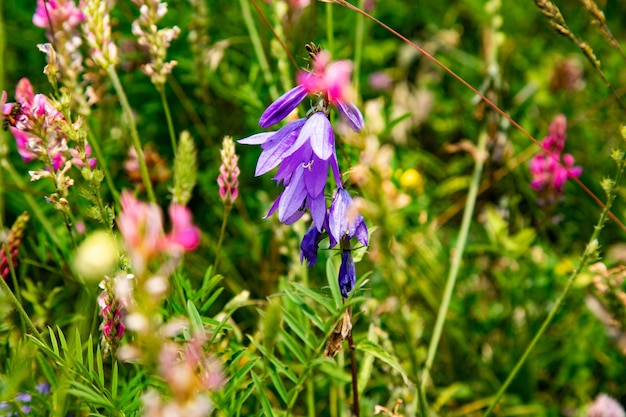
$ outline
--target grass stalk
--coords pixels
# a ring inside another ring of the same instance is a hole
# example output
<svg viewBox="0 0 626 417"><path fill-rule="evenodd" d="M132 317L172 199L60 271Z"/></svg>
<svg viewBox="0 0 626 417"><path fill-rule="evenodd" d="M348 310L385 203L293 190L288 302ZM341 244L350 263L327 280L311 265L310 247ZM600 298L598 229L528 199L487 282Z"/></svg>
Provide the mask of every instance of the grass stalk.
<svg viewBox="0 0 626 417"><path fill-rule="evenodd" d="M269 87L270 95L273 100L277 99L279 95L274 81L272 75L272 71L270 67L264 50L261 42L259 33L253 20L248 0L239 0L242 11L242 15L251 40L251 41L265 80Z"/></svg>
<svg viewBox="0 0 626 417"><path fill-rule="evenodd" d="M437 316L432 338L428 348L427 357L421 382L421 389L424 390L428 381L443 329L460 267L466 244L467 238L473 215L484 163L484 156L486 152L487 132L482 132L478 137L477 155L466 202L458 238L453 253L451 265L447 279L442 301Z"/></svg>
<svg viewBox="0 0 626 417"><path fill-rule="evenodd" d="M165 114L168 127L168 130L172 146L173 154L176 155L177 149L176 140L176 136L171 115L171 113L168 102L166 96L165 90L165 86L163 85L157 87L158 92L159 91L163 107Z"/></svg>
<svg viewBox="0 0 626 417"><path fill-rule="evenodd" d="M107 73L112 83L117 94L131 132L131 137L133 145L137 154L142 179L150 202L156 203L156 200L145 160L141 143L132 111L125 92L115 69L112 65L107 68Z"/></svg>
<svg viewBox="0 0 626 417"><path fill-rule="evenodd" d="M41 335L36 328L28 315L25 311L21 303L17 298L4 279L0 279L0 287L8 296L9 300L13 305L17 311L23 323L33 334L40 342L44 343ZM13 281L16 282L17 280L14 268L13 268L11 256L8 246L5 241L5 251L6 251L9 263L10 272L13 277Z"/></svg>

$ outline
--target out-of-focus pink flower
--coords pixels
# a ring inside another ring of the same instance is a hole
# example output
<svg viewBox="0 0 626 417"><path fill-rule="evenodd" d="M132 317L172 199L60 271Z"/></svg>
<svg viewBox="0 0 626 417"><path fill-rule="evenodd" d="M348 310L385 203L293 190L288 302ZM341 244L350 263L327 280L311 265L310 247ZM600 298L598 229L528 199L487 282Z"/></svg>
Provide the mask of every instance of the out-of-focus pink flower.
<svg viewBox="0 0 626 417"><path fill-rule="evenodd" d="M616 400L609 396L605 394L599 394L594 401L594 402L589 405L587 412L587 417L626 417L626 413L623 408Z"/></svg>
<svg viewBox="0 0 626 417"><path fill-rule="evenodd" d="M65 31L70 32L80 24L85 18L82 12L73 1L63 0L38 0L36 10L33 16L33 25L43 28L53 32L61 28Z"/></svg>
<svg viewBox="0 0 626 417"><path fill-rule="evenodd" d="M121 233L136 273L141 275L151 259L164 253L174 254L195 249L200 243L200 230L193 225L191 213L188 208L177 204L172 204L169 210L172 226L171 232L166 235L163 229L163 221L161 209L155 204L147 203L136 200L130 191L126 190L122 193L121 200L122 210L117 219L117 224Z"/></svg>
<svg viewBox="0 0 626 417"><path fill-rule="evenodd" d="M390 76L386 73L382 71L378 71L371 74L368 79L368 82L371 88L375 90L390 91L393 87L393 81Z"/></svg>
<svg viewBox="0 0 626 417"><path fill-rule="evenodd" d="M530 184L533 189L537 191L540 196L538 203L541 205L548 205L554 203L563 192L565 183L571 178L576 178L580 176L582 172L582 167L578 166L574 166L575 161L573 156L570 154L561 155L565 145L566 137L566 120L564 115L557 115L550 126L549 135L545 137L542 143L542 147L551 154L541 153L537 154L529 163L529 170L532 176Z"/></svg>
<svg viewBox="0 0 626 417"><path fill-rule="evenodd" d="M175 203L170 205L169 210L170 219L172 223L172 229L165 239L165 246L166 250L170 250L189 251L197 248L200 242L200 231L197 227L193 225L191 211L186 207Z"/></svg>
<svg viewBox="0 0 626 417"><path fill-rule="evenodd" d="M331 54L327 51L321 51L313 57L313 68L312 72L300 72L297 77L298 83L310 94L323 94L326 100L335 106L339 101L346 102L350 102L350 77L353 69L353 65L350 61L344 60L336 61L331 63Z"/></svg>

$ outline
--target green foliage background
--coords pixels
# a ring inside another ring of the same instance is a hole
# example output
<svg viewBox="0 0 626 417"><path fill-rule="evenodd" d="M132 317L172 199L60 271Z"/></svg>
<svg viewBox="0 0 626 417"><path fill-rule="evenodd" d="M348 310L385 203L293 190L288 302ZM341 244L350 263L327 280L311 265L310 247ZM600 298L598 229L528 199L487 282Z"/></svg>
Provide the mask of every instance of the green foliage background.
<svg viewBox="0 0 626 417"><path fill-rule="evenodd" d="M224 363L229 383L213 397L217 415L349 415L350 389L348 354L343 352L334 360L322 359L323 345L341 314L330 291L338 261L334 252L322 250L317 266L307 269L299 263L299 243L306 225L284 226L275 218L262 219L278 191L269 176L253 177L258 149L240 146L240 197L231 213L220 257L219 277L205 274L214 261L223 212L216 182L222 136L238 139L259 131L258 117L272 100L270 86L282 92L279 63L290 65L253 7L253 18L272 70L269 86L244 24L240 1L207 0L206 34L210 49L227 44L216 68L199 67L187 37L196 12L187 1L174 0L162 25L178 25L183 31L167 55L179 62L166 88L177 131L190 129L199 151L199 184L189 205L203 234L201 249L187 256L177 275L205 327L219 335L212 348ZM361 102L382 99L382 121L392 127L393 92L374 90L368 83L369 74L383 70L412 94L427 93L431 108L409 108L410 113L426 112L421 123L413 123L402 140L386 129L377 139L391 148L390 182L412 200L404 208L386 204L388 197L373 181L358 192L375 207L366 217L372 233L372 246L357 267L365 288L352 299L358 360L362 370L362 415L372 415L376 403L392 409L398 397L405 402L400 411L408 416L417 414L415 384L419 381L457 236L474 160L468 151L449 152L448 144L475 142L486 124L471 92L374 22L364 21L363 44L355 43L358 15L338 6L315 1L298 17L283 24L283 40L299 65L306 65L304 44L313 41L331 50L335 59L354 59L356 49L363 46L359 79ZM593 231L600 209L581 188L570 182L554 214L538 208L526 164L538 147L509 125L501 124L502 148L490 147L491 156L501 151L504 157L488 159L464 258L426 396L433 411L446 416L481 415L542 323ZM616 170L609 151L622 144L619 132L625 113L575 45L555 32L532 2L504 2L499 13L503 42L498 50L499 78L498 104L539 141L555 115L563 112L569 121L567 149L584 169L580 179L601 199L605 197L599 181ZM497 415L583 415L583 407L602 391L626 403L624 354L584 302L591 295L590 274L585 271L497 409ZM0 187L3 224L8 228L33 197L47 218L56 219L57 246L32 218L21 247L18 274L27 312L43 333L77 335L80 357L95 349L98 334L88 334L95 312L95 288L83 288L66 266L73 253L58 214L43 201L47 184L28 182L28 166L19 159L12 136L1 132L8 158L22 179L18 184L5 170ZM430 51L473 86L480 87L486 78L485 35L493 18L480 0L421 2L390 0L377 2L371 14ZM0 400L9 399L45 377L67 375L57 369L43 369L55 355L66 359L66 368L76 367L77 356L61 348L47 354L23 337L19 319L4 299L0 303ZM34 2L3 0L2 83L10 98L20 77L28 77L37 91L52 92L42 71L46 61L35 45L46 41L44 31L31 25ZM142 143L149 143L171 164L173 159L161 103L148 78L136 68L142 56L122 51L120 74L137 117ZM111 384L111 364L104 363L102 390L72 388L69 411L110 415L123 404L126 415L137 414L138 403L125 402L131 393L140 392L150 380L135 368L119 364L119 378ZM129 145L117 100L111 89L89 119L118 189L132 187L122 165ZM621 96L626 85L623 57L606 43L579 2L557 2L571 30L591 45L608 79ZM582 89L552 91L549 85L557 64L564 59L577 60L583 68ZM602 232L600 243L606 264L624 263L623 230L610 221ZM117 46L131 45L130 23L137 16L133 3L118 0L113 18ZM624 6L618 2L599 2L612 32L619 41L626 39ZM414 167L423 178L423 191L402 186L401 174ZM163 308L167 315L188 314L190 306L174 298ZM351 143L341 145L345 163L357 164L361 149ZM612 212L622 221L626 218L621 190ZM83 384L98 386L97 366L85 359L85 366L97 376ZM258 2L271 24L278 26L270 5ZM165 208L170 182L155 189ZM83 213L88 204L77 195L72 202ZM238 306L231 301L245 290L250 297ZM288 66L289 82L294 80L295 68ZM20 363L33 363L34 375ZM332 9L332 27L328 27L327 13ZM100 226L87 221L90 232ZM70 383L57 380L58 390ZM335 35L329 46L328 29ZM109 403L96 403L103 396Z"/></svg>

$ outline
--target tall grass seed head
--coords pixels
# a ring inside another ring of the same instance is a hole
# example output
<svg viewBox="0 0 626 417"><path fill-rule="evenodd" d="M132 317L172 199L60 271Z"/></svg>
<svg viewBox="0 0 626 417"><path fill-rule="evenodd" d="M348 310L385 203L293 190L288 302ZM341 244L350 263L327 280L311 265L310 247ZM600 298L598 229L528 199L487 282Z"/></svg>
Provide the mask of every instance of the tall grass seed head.
<svg viewBox="0 0 626 417"><path fill-rule="evenodd" d="M191 198L193 190L197 182L197 152L192 138L188 131L183 131L180 136L174 163L174 185L171 190L173 202L182 206L186 206Z"/></svg>

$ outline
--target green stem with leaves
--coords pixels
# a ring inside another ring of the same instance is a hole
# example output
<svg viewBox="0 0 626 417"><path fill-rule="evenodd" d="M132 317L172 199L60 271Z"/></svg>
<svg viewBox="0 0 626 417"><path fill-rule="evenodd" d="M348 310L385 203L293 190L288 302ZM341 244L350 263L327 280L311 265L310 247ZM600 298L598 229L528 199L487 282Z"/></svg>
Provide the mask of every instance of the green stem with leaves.
<svg viewBox="0 0 626 417"><path fill-rule="evenodd" d="M427 356L421 383L421 389L424 390L428 381L432 365L437 351L443 328L455 285L466 244L469 230L474 211L484 163L484 159L486 152L487 132L482 132L479 136L474 169L466 202L458 238L453 253L451 267L447 279L442 301L437 316L432 338L429 345Z"/></svg>
<svg viewBox="0 0 626 417"><path fill-rule="evenodd" d="M141 143L132 111L125 92L115 69L112 65L107 68L107 73L112 83L117 94L131 132L131 137L133 145L137 154L142 179L150 202L156 203L156 200L145 160Z"/></svg>
<svg viewBox="0 0 626 417"><path fill-rule="evenodd" d="M534 348L549 326L560 309L576 278L582 269L591 261L597 257L598 239L600 232L603 228L616 195L617 184L620 182L626 163L624 159L624 153L620 151L613 151L619 153L620 156L614 153L614 157L618 162L618 170L614 180L607 179L603 180L603 187L607 194L607 202L594 229L594 231L580 260L577 267L573 270L569 277L565 287L552 307L548 315L507 378L495 396L489 407L483 415L483 417L487 417L491 415L494 408L496 406L508 387L514 379Z"/></svg>

